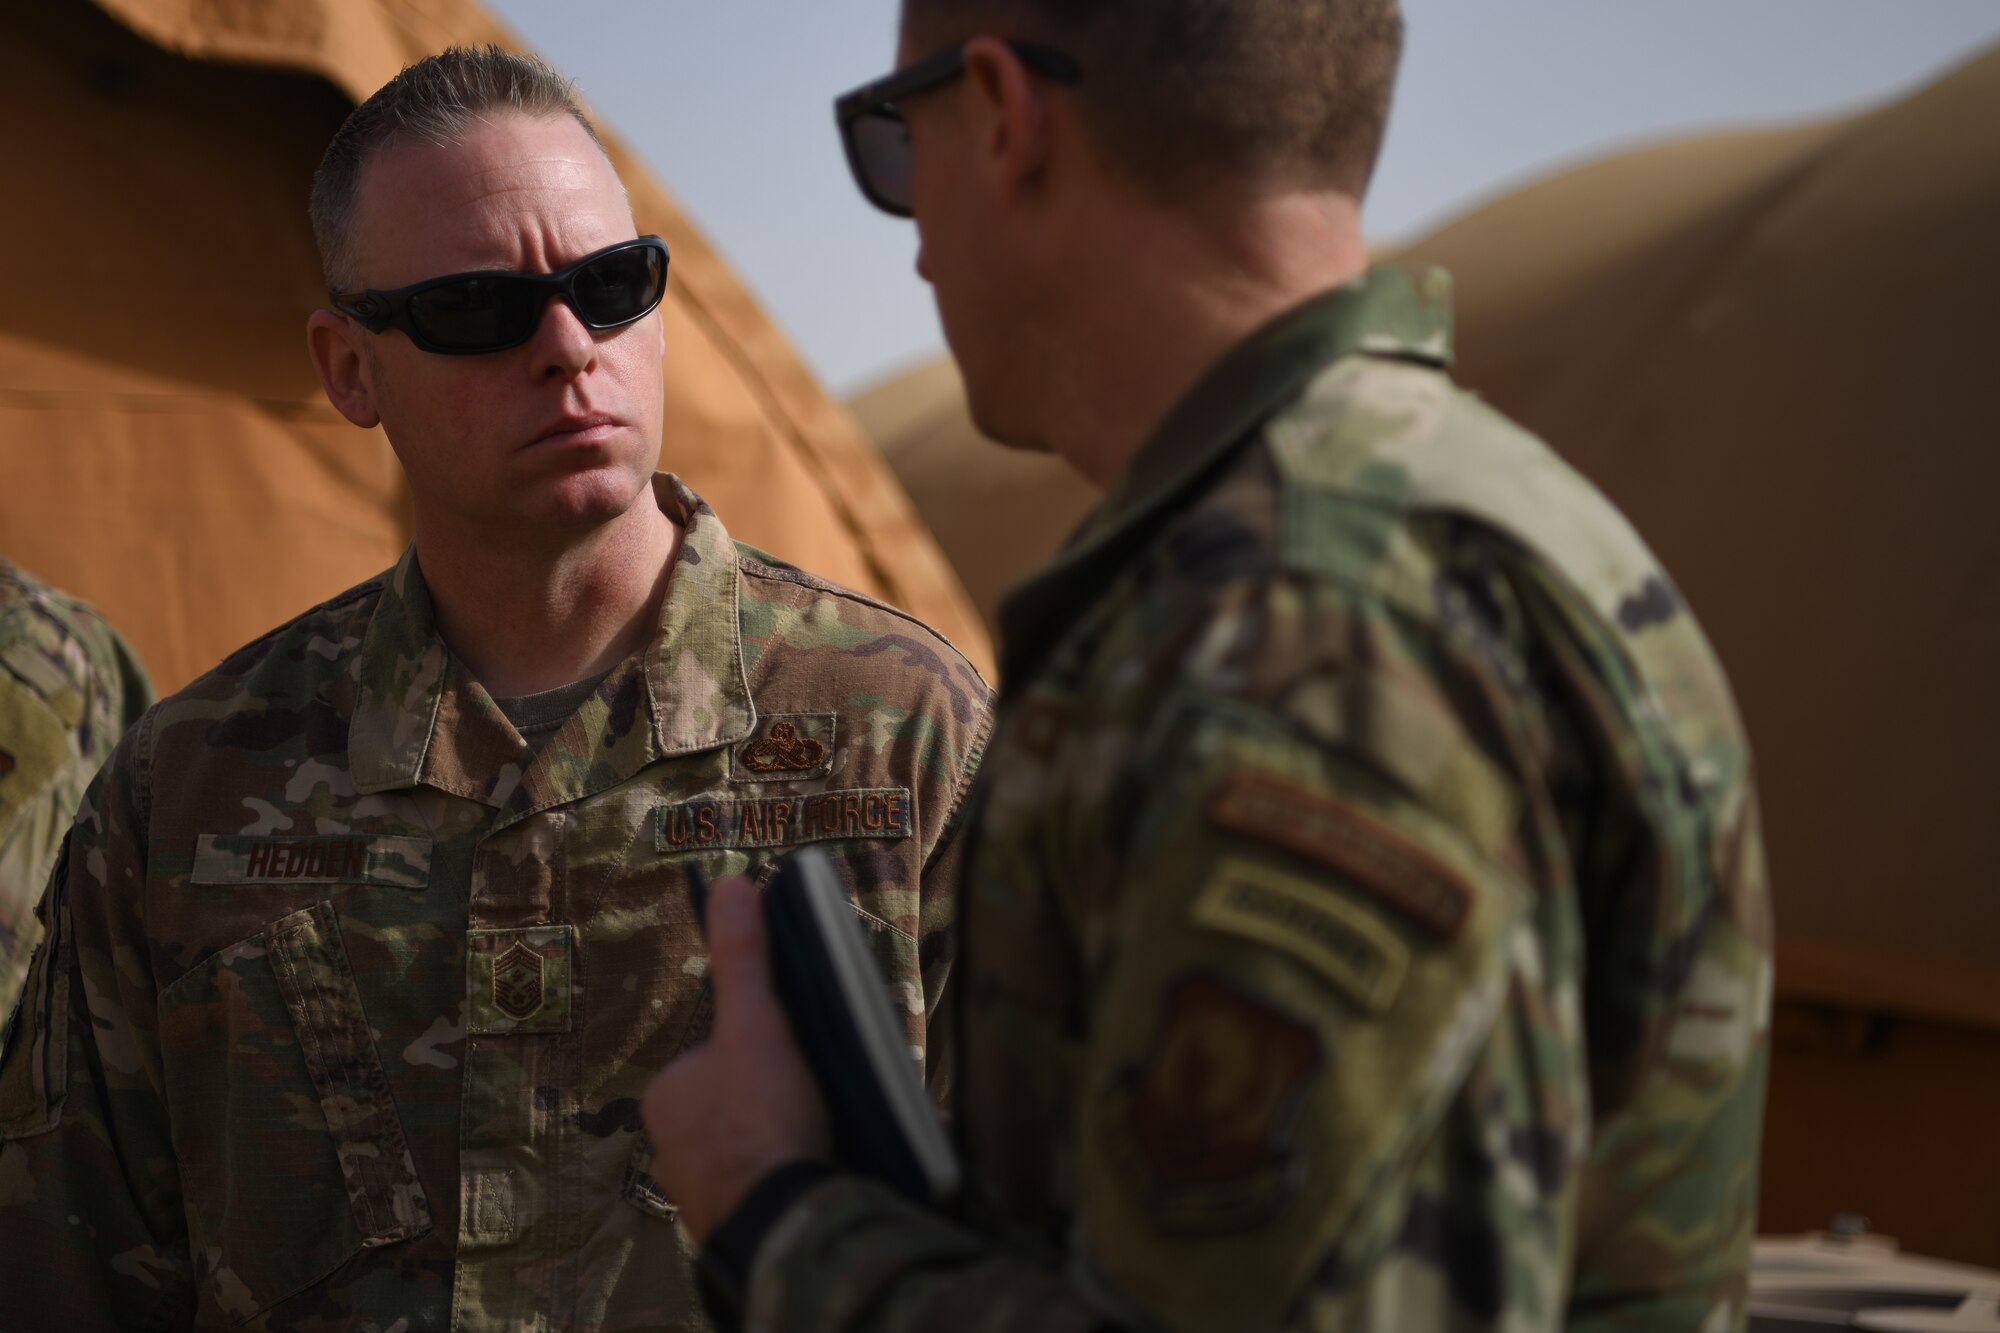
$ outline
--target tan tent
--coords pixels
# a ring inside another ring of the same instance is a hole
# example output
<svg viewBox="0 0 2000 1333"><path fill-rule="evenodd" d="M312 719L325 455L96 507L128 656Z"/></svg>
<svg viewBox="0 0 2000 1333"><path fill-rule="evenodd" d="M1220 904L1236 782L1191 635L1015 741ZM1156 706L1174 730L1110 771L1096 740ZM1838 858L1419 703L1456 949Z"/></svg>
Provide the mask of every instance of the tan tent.
<svg viewBox="0 0 2000 1333"><path fill-rule="evenodd" d="M0 9L0 103L11 126L4 148L10 203L0 222L0 549L34 572L95 601L129 635L163 688L176 688L242 641L391 563L408 536L401 475L380 433L355 431L324 405L304 352L303 317L323 296L303 204L319 153L346 111L410 60L454 42L516 41L471 0L47 0ZM642 228L666 236L674 254L666 316L668 392L665 462L713 500L736 535L923 616L984 664L986 636L955 577L881 459L701 235L615 137L610 140Z"/></svg>
<svg viewBox="0 0 2000 1333"><path fill-rule="evenodd" d="M2000 1138L1991 1128L2000 1087L2000 840L1990 832L2000 738L2000 602L1990 572L2000 554L1994 494L2000 482L2000 398L1988 378L2000 347L2000 52L1991 53L1899 104L1839 122L1662 144L1563 174L1481 208L1403 252L1453 269L1460 289L1460 379L1554 442L1629 512L1680 580L1729 664L1758 750L1779 913L1778 1013L1764 1224L1779 1231L1823 1224L1835 1209L1859 1210L1931 1253L2000 1264ZM986 589L1035 565L1048 551L1044 513L1078 506L1081 484L1054 460L1008 458L976 441L948 374L929 369L878 389L857 403L990 615Z"/></svg>
<svg viewBox="0 0 2000 1333"><path fill-rule="evenodd" d="M969 418L956 365L946 357L892 378L857 395L851 406L928 522L990 629L997 629L997 606L1007 588L1044 562L1096 503L1098 491L1078 473L1053 456L1002 449L980 435Z"/></svg>

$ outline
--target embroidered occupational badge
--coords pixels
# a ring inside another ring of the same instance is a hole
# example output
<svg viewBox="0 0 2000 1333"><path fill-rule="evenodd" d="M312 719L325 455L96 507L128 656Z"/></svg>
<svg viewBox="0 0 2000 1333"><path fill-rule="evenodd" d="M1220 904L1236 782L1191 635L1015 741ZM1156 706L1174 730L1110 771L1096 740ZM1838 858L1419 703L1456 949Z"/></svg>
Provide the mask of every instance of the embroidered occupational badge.
<svg viewBox="0 0 2000 1333"><path fill-rule="evenodd" d="M1294 1142L1300 1113L1322 1059L1321 1039L1313 1028L1218 975L1195 973L1176 979L1164 995L1158 1031L1144 1060L1122 1071L1103 1107L1101 1126L1112 1158L1160 1231L1184 1234L1220 1234L1247 1229L1269 1219L1305 1181L1304 1150Z"/></svg>
<svg viewBox="0 0 2000 1333"><path fill-rule="evenodd" d="M739 779L754 780L792 779L823 774L830 769L830 745L834 720L832 715L800 715L772 718L763 734L742 746L737 753L740 766Z"/></svg>
<svg viewBox="0 0 2000 1333"><path fill-rule="evenodd" d="M543 1006L545 997L543 957L537 952L518 940L493 961L492 992L494 1006L502 1014L517 1021L524 1021L534 1016Z"/></svg>

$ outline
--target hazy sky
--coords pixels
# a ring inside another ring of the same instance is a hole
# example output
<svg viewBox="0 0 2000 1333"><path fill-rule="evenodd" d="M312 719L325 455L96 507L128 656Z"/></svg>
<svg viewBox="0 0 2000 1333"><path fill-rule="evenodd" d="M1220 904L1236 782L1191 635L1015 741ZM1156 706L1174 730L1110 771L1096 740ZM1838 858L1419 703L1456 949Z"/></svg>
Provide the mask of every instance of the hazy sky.
<svg viewBox="0 0 2000 1333"><path fill-rule="evenodd" d="M1888 98L2000 41L2000 3L1989 0L1513 0L1404 0L1410 40L1383 164L1368 209L1373 239L1407 239L1497 191L1577 159L1647 139L1725 127L1822 117ZM915 275L912 227L872 211L852 188L833 127L831 98L892 66L898 0L485 0L523 37L577 80L587 99L643 157L740 271L829 386L846 393L943 348L928 289Z"/></svg>

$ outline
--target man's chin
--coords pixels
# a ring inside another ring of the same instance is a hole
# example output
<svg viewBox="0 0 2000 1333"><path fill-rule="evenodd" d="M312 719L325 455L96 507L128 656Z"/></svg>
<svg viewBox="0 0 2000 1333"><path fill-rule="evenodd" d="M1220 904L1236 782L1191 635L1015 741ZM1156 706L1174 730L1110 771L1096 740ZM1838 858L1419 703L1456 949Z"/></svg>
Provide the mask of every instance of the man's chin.
<svg viewBox="0 0 2000 1333"><path fill-rule="evenodd" d="M653 503L649 472L640 478L624 468L604 468L567 476L548 486L534 507L542 511L542 517L553 526L589 528L620 519L641 503Z"/></svg>
<svg viewBox="0 0 2000 1333"><path fill-rule="evenodd" d="M517 523L555 533L571 532L580 534L621 519L641 503L652 503L651 472L632 465L607 463L601 466L577 468L554 477L542 477L522 484L504 506L513 512Z"/></svg>

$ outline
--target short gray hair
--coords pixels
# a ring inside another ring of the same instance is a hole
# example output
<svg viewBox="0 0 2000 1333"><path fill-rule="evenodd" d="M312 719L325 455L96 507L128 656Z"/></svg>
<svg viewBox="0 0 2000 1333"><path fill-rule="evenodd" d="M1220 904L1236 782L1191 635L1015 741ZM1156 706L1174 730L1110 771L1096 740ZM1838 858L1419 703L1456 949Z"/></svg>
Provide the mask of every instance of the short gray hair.
<svg viewBox="0 0 2000 1333"><path fill-rule="evenodd" d="M482 47L454 46L408 66L349 114L329 144L314 178L309 211L326 281L333 290L345 290L357 279L351 268L352 229L358 209L359 179L368 157L388 145L405 142L455 143L493 111L515 111L537 117L569 116L581 125L602 152L603 144L575 98L572 82L540 58L489 45Z"/></svg>

